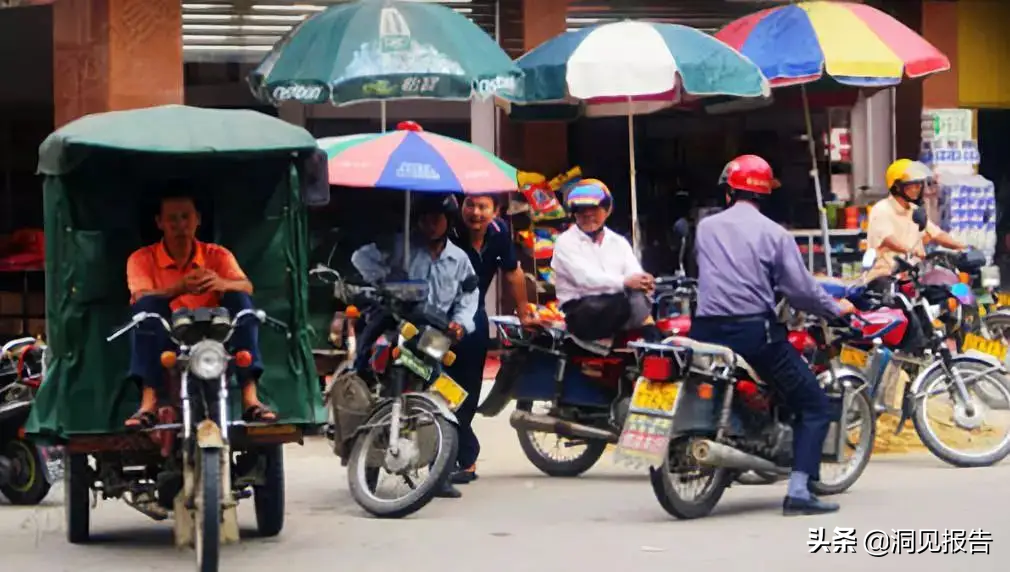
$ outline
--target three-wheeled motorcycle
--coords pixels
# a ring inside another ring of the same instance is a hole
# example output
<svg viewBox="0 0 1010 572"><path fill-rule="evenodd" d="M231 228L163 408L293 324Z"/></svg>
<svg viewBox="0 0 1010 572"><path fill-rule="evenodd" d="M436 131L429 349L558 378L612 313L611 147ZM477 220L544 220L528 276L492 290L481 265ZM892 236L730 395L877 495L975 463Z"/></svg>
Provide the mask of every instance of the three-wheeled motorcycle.
<svg viewBox="0 0 1010 572"><path fill-rule="evenodd" d="M39 172L44 175L48 341L52 355L27 426L29 435L66 445L65 506L67 539L74 544L90 540L92 495L120 499L155 520L173 518L176 544L195 546L199 571L218 571L219 545L240 540L235 508L239 500L253 496L260 535L279 535L284 521L283 443L301 442L304 433L321 425L325 419L307 332L307 254L305 198L310 190L298 181L317 180L316 142L306 130L248 110L213 110L174 105L86 116L55 131L40 146ZM194 197L201 214L200 239L230 248L254 287L254 309L230 315L224 308L203 308L168 316L131 314L125 264L132 251L160 239L153 219L165 188L184 189ZM162 355L167 390L153 428L128 432L123 423L139 406L140 387L128 378L131 341L120 333L142 323L166 328L178 346ZM275 424L241 422L238 385L231 368L251 359L246 349L229 346L231 331L244 320L259 320L259 345L265 370L259 381L259 397L279 415Z"/></svg>

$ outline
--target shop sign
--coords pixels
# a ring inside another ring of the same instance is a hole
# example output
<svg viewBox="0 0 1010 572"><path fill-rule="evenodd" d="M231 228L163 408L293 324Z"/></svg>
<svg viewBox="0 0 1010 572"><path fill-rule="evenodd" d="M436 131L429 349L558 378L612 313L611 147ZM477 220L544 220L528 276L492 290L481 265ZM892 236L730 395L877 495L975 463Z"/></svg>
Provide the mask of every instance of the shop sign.
<svg viewBox="0 0 1010 572"><path fill-rule="evenodd" d="M973 139L972 127L973 123L973 112L969 109L936 109L923 112L922 131L922 137L926 140L933 140L940 139L950 141L963 141Z"/></svg>

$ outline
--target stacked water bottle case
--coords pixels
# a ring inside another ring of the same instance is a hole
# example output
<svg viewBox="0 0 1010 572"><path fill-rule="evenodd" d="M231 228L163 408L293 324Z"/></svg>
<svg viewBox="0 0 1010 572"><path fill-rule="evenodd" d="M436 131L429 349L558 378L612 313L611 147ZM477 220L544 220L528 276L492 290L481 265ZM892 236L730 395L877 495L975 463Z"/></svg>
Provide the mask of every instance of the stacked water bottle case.
<svg viewBox="0 0 1010 572"><path fill-rule="evenodd" d="M996 243L996 208L995 189L993 183L979 175L945 174L940 179L940 187L938 195L938 208L941 228L951 234L955 239L984 252L990 261L994 255Z"/></svg>

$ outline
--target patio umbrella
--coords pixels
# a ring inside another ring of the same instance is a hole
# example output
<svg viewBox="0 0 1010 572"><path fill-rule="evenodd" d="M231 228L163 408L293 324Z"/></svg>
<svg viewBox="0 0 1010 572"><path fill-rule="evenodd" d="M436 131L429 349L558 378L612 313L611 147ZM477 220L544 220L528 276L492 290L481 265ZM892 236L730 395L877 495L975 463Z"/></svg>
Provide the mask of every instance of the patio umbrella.
<svg viewBox="0 0 1010 572"><path fill-rule="evenodd" d="M474 96L485 97L514 89L521 72L493 38L463 15L443 5L401 0L362 0L352 3L335 5L304 21L279 42L248 77L256 98L276 104L286 101L343 105L365 101L420 98L424 99L467 100Z"/></svg>
<svg viewBox="0 0 1010 572"><path fill-rule="evenodd" d="M634 143L634 115L654 112L688 100L714 96L759 97L769 95L769 86L757 66L737 51L713 37L693 28L679 25L639 21L622 21L564 33L542 44L516 61L524 75L519 95L504 95L496 101L512 114L534 106L554 107L577 106L586 116L627 116L630 154L630 177L633 242L636 252L640 254Z"/></svg>
<svg viewBox="0 0 1010 572"><path fill-rule="evenodd" d="M824 242L827 271L832 272L826 213L820 183L806 85L813 83L831 83L858 88L877 89L897 85L905 78L918 78L950 69L949 59L915 32L885 13L865 4L829 1L810 1L763 10L732 22L716 33L716 37L740 51L758 65L773 87L800 85L808 135L808 145L813 165L812 171Z"/></svg>
<svg viewBox="0 0 1010 572"><path fill-rule="evenodd" d="M424 132L418 124L409 121L400 123L396 131L378 134L362 134L318 139L317 144L328 156L330 185L390 189L410 192L478 194L518 191L517 169L478 146L449 137ZM404 233L405 251L409 251L409 210Z"/></svg>

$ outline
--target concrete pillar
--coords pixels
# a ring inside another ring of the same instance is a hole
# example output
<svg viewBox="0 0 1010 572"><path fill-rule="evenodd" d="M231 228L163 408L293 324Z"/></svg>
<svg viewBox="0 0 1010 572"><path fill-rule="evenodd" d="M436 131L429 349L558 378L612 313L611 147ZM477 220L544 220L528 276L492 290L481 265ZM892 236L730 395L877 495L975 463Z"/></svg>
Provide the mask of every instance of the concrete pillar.
<svg viewBox="0 0 1010 572"><path fill-rule="evenodd" d="M53 4L53 21L54 121L57 128L85 114L184 102L181 24L181 3L177 0L59 0Z"/></svg>

